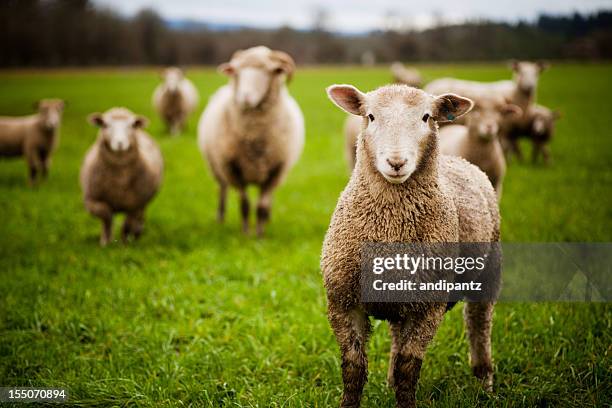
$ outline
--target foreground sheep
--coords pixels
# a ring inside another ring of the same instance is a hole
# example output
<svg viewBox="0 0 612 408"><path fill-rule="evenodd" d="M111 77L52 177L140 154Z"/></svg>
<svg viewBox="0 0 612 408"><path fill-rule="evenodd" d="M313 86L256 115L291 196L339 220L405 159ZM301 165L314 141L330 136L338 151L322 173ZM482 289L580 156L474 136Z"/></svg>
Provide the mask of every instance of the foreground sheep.
<svg viewBox="0 0 612 408"><path fill-rule="evenodd" d="M23 156L26 160L29 168L29 184L34 184L40 177L47 178L50 162L50 157L58 142L60 125L65 102L58 99L43 99L37 103L38 114L21 117L0 117L0 157L19 157Z"/></svg>
<svg viewBox="0 0 612 408"><path fill-rule="evenodd" d="M259 187L260 195L257 205L257 233L260 237L269 218L273 191L282 181L300 156L304 142L304 121L299 107L287 90L285 84L291 77L295 68L292 58L286 53L260 46L236 52L229 63L222 64L218 69L230 77L230 83L222 87L213 95L200 120L198 130L198 140L199 146L220 186L218 217L219 221L224 221L227 187L232 186L239 190L240 196L243 231L249 232L249 201L247 195L247 186L253 184Z"/></svg>
<svg viewBox="0 0 612 408"><path fill-rule="evenodd" d="M161 182L163 170L163 159L158 147L144 129L148 123L147 119L124 108L113 108L104 113L94 113L89 116L89 122L100 128L97 140L87 153L80 172L80 181L83 192L85 207L92 215L101 219L103 227L99 243L103 246L108 245L112 235L112 219L114 214L122 212L126 214L122 230L122 239L126 242L131 235L134 239L139 237L143 229L145 208L158 190Z"/></svg>
<svg viewBox="0 0 612 408"><path fill-rule="evenodd" d="M174 67L165 69L162 75L164 82L156 87L153 96L153 103L154 107L166 124L168 131L174 136L184 129L185 124L189 116L196 108L198 104L199 98L198 92L192 82L185 77L181 69Z"/></svg>
<svg viewBox="0 0 612 408"><path fill-rule="evenodd" d="M522 153L518 143L520 138L526 138L531 140L533 144L532 155L532 160L535 164L541 154L544 164L548 165L550 161L550 153L549 144L553 137L556 120L560 117L559 113L541 105L533 104L524 115L524 119L520 121L513 121L508 125L502 141L505 152L508 158L513 154L522 160Z"/></svg>
<svg viewBox="0 0 612 408"><path fill-rule="evenodd" d="M413 68L409 68L405 67L402 63L398 62L394 62L390 67L394 83L403 84L419 88L422 84L422 79L419 71Z"/></svg>
<svg viewBox="0 0 612 408"><path fill-rule="evenodd" d="M465 118L466 125L451 125L441 128L439 132L440 150L442 154L461 157L478 167L487 174L496 191L498 198L501 198L502 186L506 170L506 162L500 139L500 130L503 120L515 116L519 116L523 113L516 105L506 104L500 107L492 105L478 106Z"/></svg>
<svg viewBox="0 0 612 408"><path fill-rule="evenodd" d="M499 214L495 193L485 173L462 159L438 155L437 123L458 117L471 110L471 100L450 94L434 97L419 90L400 85L386 86L365 94L350 85L336 85L328 88L328 95L343 110L363 118L362 132L358 138L356 165L349 182L340 197L324 241L321 263L328 300L328 317L342 353L343 407L358 406L367 376L366 346L370 332L370 316L390 321L392 340L389 381L395 390L398 407L415 407L415 390L424 354L444 315L446 303L362 303L360 283L361 246L367 242L493 242L499 240ZM464 310L470 344L471 363L474 374L483 380L487 389L492 386L493 371L490 341L493 303L467 303Z"/></svg>

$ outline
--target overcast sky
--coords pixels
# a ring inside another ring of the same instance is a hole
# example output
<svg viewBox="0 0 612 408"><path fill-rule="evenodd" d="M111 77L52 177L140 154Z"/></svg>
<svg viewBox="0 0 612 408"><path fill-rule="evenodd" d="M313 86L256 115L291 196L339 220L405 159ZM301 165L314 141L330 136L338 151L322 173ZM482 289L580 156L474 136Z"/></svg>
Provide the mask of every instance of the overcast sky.
<svg viewBox="0 0 612 408"><path fill-rule="evenodd" d="M312 27L316 10L325 9L329 15L328 28L337 31L352 32L383 28L393 25L409 24L417 28L426 28L439 18L448 21L459 21L476 18L487 18L497 20L515 21L519 19L531 20L542 12L557 14L577 11L585 13L603 9L612 9L612 0L462 0L458 1L440 0L415 1L405 0L331 0L325 1L307 0L137 0L93 0L98 4L108 6L126 15L131 15L141 8L148 7L154 8L167 19L186 19L223 24L238 24L264 28L289 25L295 28L307 28Z"/></svg>

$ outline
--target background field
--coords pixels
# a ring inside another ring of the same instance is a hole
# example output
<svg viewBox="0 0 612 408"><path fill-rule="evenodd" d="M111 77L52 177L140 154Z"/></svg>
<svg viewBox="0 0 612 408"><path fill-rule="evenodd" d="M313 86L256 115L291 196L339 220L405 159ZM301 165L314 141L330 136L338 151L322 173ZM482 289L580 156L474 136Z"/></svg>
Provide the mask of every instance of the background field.
<svg viewBox="0 0 612 408"><path fill-rule="evenodd" d="M75 405L276 406L336 406L341 390L339 353L325 314L325 298L318 266L321 243L337 198L348 179L341 134L344 115L327 101L322 88L334 82L352 83L367 90L389 81L386 68L310 68L299 70L290 88L306 115L307 139L303 156L276 195L266 239L260 240L240 235L236 194L231 195L226 226L215 223L217 189L195 146L195 116L187 133L175 139L163 134L161 122L153 115L149 97L159 78L155 70L0 73L0 112L4 115L29 113L34 100L50 95L68 100L59 148L54 157L49 181L34 190L25 186L26 167L22 161L0 162L0 385L68 387ZM491 396L483 393L469 371L460 306L450 312L427 353L417 397L421 406L483 405L488 406L604 406L612 403L611 346L612 309L609 304L503 304L496 307L493 340L497 390ZM502 204L504 241L612 241L612 142L610 112L612 65L557 65L542 76L539 101L563 112L552 148L552 167L512 163L507 175ZM161 193L149 208L145 233L140 241L127 247L117 242L103 249L97 246L100 223L85 212L80 198L78 171L84 152L94 139L96 131L85 122L86 114L122 104L153 119L150 131L160 144L166 159L166 175ZM389 342L385 323L377 322L370 346L370 378L364 394L364 406L391 406L394 397L385 384ZM420 66L429 80L444 75L483 80L507 78L510 72L501 65ZM211 70L190 71L203 97L201 109L212 91L226 80Z"/></svg>

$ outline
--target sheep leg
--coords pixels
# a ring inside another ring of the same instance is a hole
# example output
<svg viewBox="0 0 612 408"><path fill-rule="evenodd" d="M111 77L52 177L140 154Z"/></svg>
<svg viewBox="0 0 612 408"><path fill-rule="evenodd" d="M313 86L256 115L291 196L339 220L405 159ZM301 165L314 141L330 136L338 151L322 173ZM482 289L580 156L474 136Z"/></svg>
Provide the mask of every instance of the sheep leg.
<svg viewBox="0 0 612 408"><path fill-rule="evenodd" d="M144 224L144 210L138 210L127 214L122 228L122 241L127 244L130 234L134 239L138 239L142 233L143 228Z"/></svg>
<svg viewBox="0 0 612 408"><path fill-rule="evenodd" d="M113 215L110 206L104 202L92 200L86 200L85 205L86 209L94 216L99 217L102 221L102 230L100 238L100 246L106 246L110 242L112 235L112 219Z"/></svg>
<svg viewBox="0 0 612 408"><path fill-rule="evenodd" d="M387 380L389 387L394 388L395 381L394 378L394 368L398 352L400 348L400 333L401 325L394 322L389 322L389 328L391 339L391 344L388 373L387 376Z"/></svg>
<svg viewBox="0 0 612 408"><path fill-rule="evenodd" d="M491 335L493 310L494 304L489 302L488 303L466 302L464 309L464 318L470 345L470 364L474 375L481 380L484 386L487 391L492 391L493 383L493 370L491 350Z"/></svg>
<svg viewBox="0 0 612 408"><path fill-rule="evenodd" d="M399 343L400 347L395 356L393 368L393 387L395 391L397 407L416 407L416 388L419 378L422 361L424 357L427 346L433 338L442 320L446 305L442 304L434 304L428 312L411 318L401 323L401 327L399 327Z"/></svg>
<svg viewBox="0 0 612 408"><path fill-rule="evenodd" d="M338 312L336 307L330 306L328 310L328 317L341 351L342 363L343 394L340 407L359 407L363 389L367 380L367 369L368 363L366 349L367 343L371 328L370 323L365 313L361 310L354 309L350 311L344 311Z"/></svg>
<svg viewBox="0 0 612 408"><path fill-rule="evenodd" d="M223 223L225 218L226 203L227 193L227 185L225 184L220 184L219 195L219 202L217 215L217 219L219 223Z"/></svg>
<svg viewBox="0 0 612 408"><path fill-rule="evenodd" d="M242 227L243 233L248 234L249 230L249 218L250 206L246 189L247 188L241 187L239 191L240 199L240 206L242 222Z"/></svg>
<svg viewBox="0 0 612 408"><path fill-rule="evenodd" d="M269 220L272 200L272 195L273 191L280 182L282 165L282 164L273 168L264 182L260 185L260 194L257 206L257 233L258 237L263 236L265 226Z"/></svg>
<svg viewBox="0 0 612 408"><path fill-rule="evenodd" d="M535 164L537 163L538 157L541 152L542 147L541 143L537 142L535 142L533 143L532 154L532 163Z"/></svg>
<svg viewBox="0 0 612 408"><path fill-rule="evenodd" d="M49 167L50 162L49 153L45 151L40 151L39 154L40 162L41 164L42 178L47 180Z"/></svg>
<svg viewBox="0 0 612 408"><path fill-rule="evenodd" d="M34 186L38 178L38 174L42 171L43 165L40 157L37 151L33 150L30 150L27 155L28 159L29 174L29 178L28 182L30 186Z"/></svg>

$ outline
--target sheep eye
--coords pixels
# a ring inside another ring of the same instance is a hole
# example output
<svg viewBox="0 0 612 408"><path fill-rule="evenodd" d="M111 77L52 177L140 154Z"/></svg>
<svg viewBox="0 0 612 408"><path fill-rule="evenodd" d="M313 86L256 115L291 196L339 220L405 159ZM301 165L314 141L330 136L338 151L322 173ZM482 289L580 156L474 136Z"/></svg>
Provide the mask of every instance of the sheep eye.
<svg viewBox="0 0 612 408"><path fill-rule="evenodd" d="M427 112L422 118L423 122L427 122L430 116Z"/></svg>
<svg viewBox="0 0 612 408"><path fill-rule="evenodd" d="M278 75L283 73L284 72L283 68L279 68L281 67L274 69L274 73Z"/></svg>
<svg viewBox="0 0 612 408"><path fill-rule="evenodd" d="M370 113L369 115L368 113L368 117L371 122L373 122L375 118L374 119L374 115Z"/></svg>

